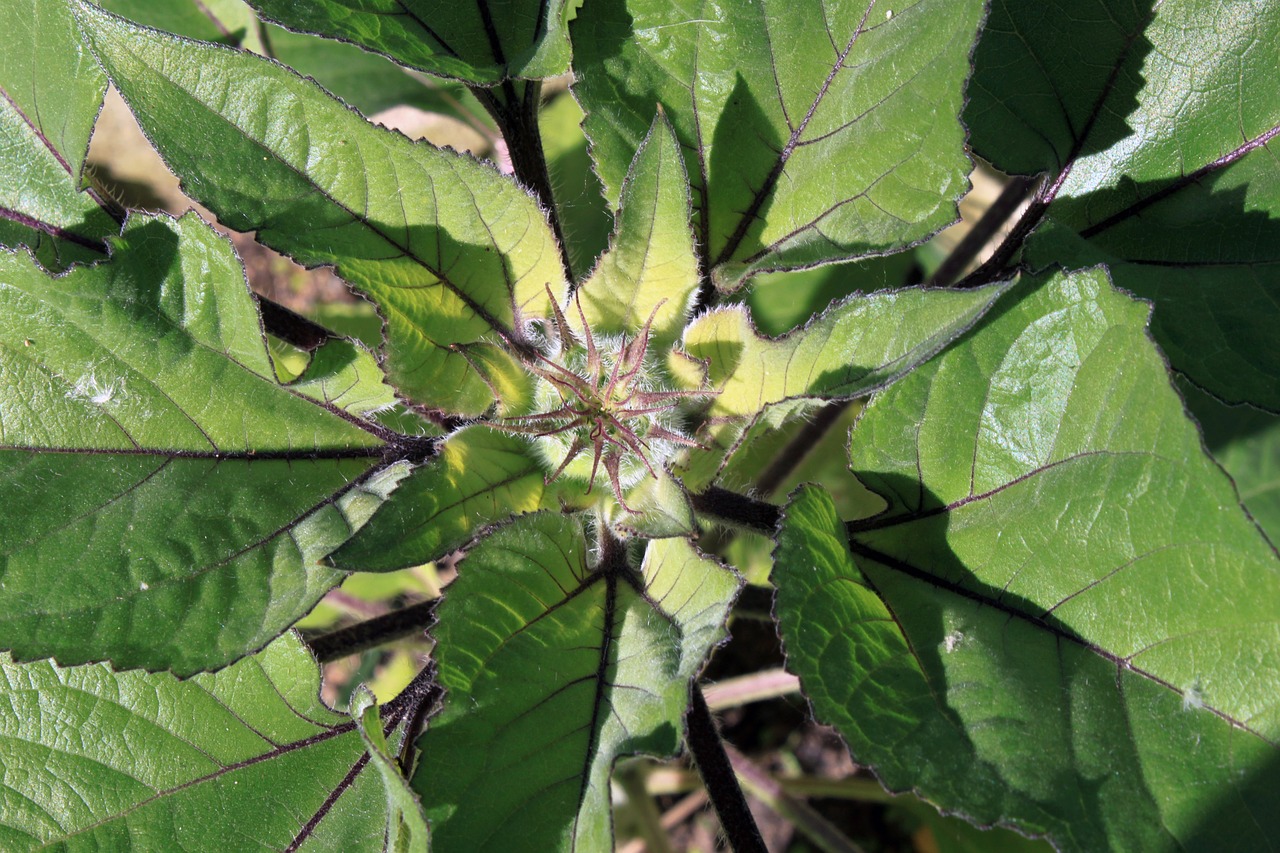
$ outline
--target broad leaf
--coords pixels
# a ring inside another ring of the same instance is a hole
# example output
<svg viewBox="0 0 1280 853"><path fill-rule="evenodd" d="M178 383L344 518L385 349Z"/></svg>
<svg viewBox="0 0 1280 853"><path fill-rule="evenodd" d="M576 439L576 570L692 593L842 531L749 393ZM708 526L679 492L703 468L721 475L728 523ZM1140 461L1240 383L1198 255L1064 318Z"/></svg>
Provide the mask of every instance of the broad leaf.
<svg viewBox="0 0 1280 853"><path fill-rule="evenodd" d="M1000 821L1072 849L1259 849L1280 836L1271 799L1278 777L1280 574L1275 554L1241 509L1230 481L1204 452L1144 328L1146 307L1120 296L1096 270L1026 282L1019 302L992 316L943 355L870 402L850 445L855 472L890 502L883 515L844 525L825 496L811 487L798 492L787 512L776 557L777 609L789 661L822 719L837 724L858 761L871 765L890 789L914 788L936 804L983 824Z"/></svg>
<svg viewBox="0 0 1280 853"><path fill-rule="evenodd" d="M210 207L230 228L257 232L257 239L307 265L333 264L341 276L376 302L386 322L388 377L401 392L422 404L462 414L480 414L494 402L494 392L467 352L492 337L522 340L524 319L542 316L549 291L562 295L566 287L554 239L536 202L513 182L468 157L410 142L399 134L372 126L312 83L267 60L212 45L195 44L134 26L83 4L77 7L97 54L166 161L183 178L186 191Z"/></svg>
<svg viewBox="0 0 1280 853"><path fill-rule="evenodd" d="M565 23L567 0L481 0L475 3L445 3L434 0L319 0L302 4L286 0L248 0L265 18L292 29L345 40L385 55L402 64L434 74L480 85L491 85L514 78L529 79L552 77L568 70L570 52Z"/></svg>
<svg viewBox="0 0 1280 853"><path fill-rule="evenodd" d="M83 44L72 14L63 0L16 0L0 5L0 246L29 246L47 267L58 268L78 260L97 260L105 254L104 237L120 228L93 196L79 191L91 129L102 103L107 82Z"/></svg>
<svg viewBox="0 0 1280 853"><path fill-rule="evenodd" d="M496 432L479 425L455 433L439 446L437 457L405 478L387 503L356 536L329 557L327 562L345 570L390 571L431 562L465 545L483 528L517 515L560 506L558 491L544 483L548 468L527 439Z"/></svg>
<svg viewBox="0 0 1280 853"><path fill-rule="evenodd" d="M827 0L674 4L660 0L594 0L583 7L573 25L577 94L587 113L585 128L610 199L619 198L625 165L646 134L657 103L664 108L682 146L694 190L695 230L705 269L725 288L756 271L800 268L830 261L886 253L918 242L956 219L955 202L967 187L960 113L971 48L983 6L978 2L856 3Z"/></svg>
<svg viewBox="0 0 1280 853"><path fill-rule="evenodd" d="M696 491L711 482L724 460L755 421L756 429L769 430L825 401L857 398L886 387L929 358L970 327L1006 289L1005 284L964 291L915 288L855 296L833 306L804 327L779 338L763 337L754 329L745 306L728 307L702 315L686 329L682 346L692 357L708 361L710 387L718 392L707 411L710 425L702 437L711 450L693 453L684 482Z"/></svg>
<svg viewBox="0 0 1280 853"><path fill-rule="evenodd" d="M593 334L626 333L633 336L651 320L650 339L656 351L668 346L679 337L698 287L698 263L689 222L691 214L688 181L677 140L665 117L659 114L638 150L621 193L611 245L577 295ZM569 312L570 323L579 319Z"/></svg>
<svg viewBox="0 0 1280 853"><path fill-rule="evenodd" d="M521 519L497 532L469 554L442 608L436 634L441 684L448 690L445 707L419 742L424 754L412 784L422 794L437 851L508 850L516 837L527 849L609 850L611 843L609 773L618 756L637 753L668 755L677 749L691 682L711 646L723 636L723 623L739 583L733 574L679 538L650 542L639 571L628 565L624 551L607 556L603 565L591 565L580 521L542 513Z"/></svg>
<svg viewBox="0 0 1280 853"><path fill-rule="evenodd" d="M1009 172L1049 171L1049 179L1040 197L1053 228L1030 242L1027 256L1039 267L1062 261L1079 267L1106 260L1117 285L1155 301L1152 330L1176 368L1222 399L1280 409L1280 361L1269 341L1280 319L1279 278L1280 167L1266 144L1280 132L1280 88L1274 46L1280 38L1280 8L1266 3L1238 7L1225 16L1217 4L1195 0L1159 4L1094 0L1043 4L996 3L976 55L973 95L966 113L976 151Z"/></svg>
<svg viewBox="0 0 1280 853"><path fill-rule="evenodd" d="M23 658L55 656L66 664L108 658L119 667L169 668L180 674L221 666L275 638L341 577L317 562L362 523L405 471L403 466L377 467L384 453L381 431L333 404L312 399L276 384L250 293L230 243L190 213L183 218L133 217L109 261L52 280L25 254L0 254L0 500L7 509L0 543L0 644Z"/></svg>
<svg viewBox="0 0 1280 853"><path fill-rule="evenodd" d="M353 720L326 707L319 699L320 675L314 660L294 635L283 637L258 654L220 672L181 682L168 674L116 673L103 664L62 669L47 662L15 664L0 656L0 736L5 740L5 772L0 781L0 846L12 852L33 849L205 849L212 839L234 836L234 846L308 850L367 849L370 840L384 838L388 811L379 774L369 767L369 754ZM411 709L392 707L384 722L394 724Z"/></svg>

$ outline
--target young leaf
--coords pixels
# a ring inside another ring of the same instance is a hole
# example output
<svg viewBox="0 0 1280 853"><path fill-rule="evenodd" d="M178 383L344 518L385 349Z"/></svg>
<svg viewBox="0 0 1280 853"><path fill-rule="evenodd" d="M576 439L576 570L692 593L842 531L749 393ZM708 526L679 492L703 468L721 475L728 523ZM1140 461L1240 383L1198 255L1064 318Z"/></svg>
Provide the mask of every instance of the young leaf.
<svg viewBox="0 0 1280 853"><path fill-rule="evenodd" d="M0 246L29 246L47 267L60 268L74 261L101 259L105 254L104 237L119 230L119 226L92 195L79 192L90 133L105 94L106 80L84 46L68 6L61 0L16 0L0 6L0 141Z"/></svg>
<svg viewBox="0 0 1280 853"><path fill-rule="evenodd" d="M617 226L610 246L586 282L577 290L579 299L592 333L634 333L653 318L649 337L655 351L669 347L679 336L698 286L698 263L689 223L691 214L688 182L676 137L665 117L659 113L636 154L622 189L616 220ZM569 310L569 322L576 325L575 311Z"/></svg>
<svg viewBox="0 0 1280 853"><path fill-rule="evenodd" d="M1232 484L1205 454L1144 328L1145 307L1115 292L1100 271L1027 281L1021 297L930 363L870 402L854 434L851 451L855 472L890 502L883 515L844 525L826 496L809 487L797 493L786 513L776 557L777 611L789 660L821 718L837 724L858 761L871 765L891 789L913 788L942 808L983 824L1000 821L1072 849L1260 848L1280 837L1275 810L1267 804L1278 781L1274 745L1280 732L1276 630L1280 585L1276 555L1240 509Z"/></svg>
<svg viewBox="0 0 1280 853"><path fill-rule="evenodd" d="M108 658L118 667L168 668L182 675L224 665L276 637L340 578L317 561L350 535L406 472L403 465L379 468L385 449L378 430L332 404L323 404L276 384L252 299L231 246L192 213L180 219L134 216L109 261L52 279L23 254L0 253L0 501L7 509L0 541L0 644L23 658L55 656L66 664Z"/></svg>
<svg viewBox="0 0 1280 853"><path fill-rule="evenodd" d="M389 811L378 774L368 768L369 754L354 721L327 708L319 699L319 668L295 635L287 635L258 654L220 672L181 682L168 674L116 673L103 664L62 669L47 662L15 664L0 656L0 733L5 741L5 772L0 780L0 846L11 851L60 847L79 849L200 849L231 832L235 845L279 849L357 849L384 835ZM407 709L396 707L387 716L387 724L405 717Z"/></svg>
<svg viewBox="0 0 1280 853"><path fill-rule="evenodd" d="M371 692L361 687L352 698L351 712L367 750L369 758L382 782L386 795L387 824L383 849L395 853L427 853L428 829L419 799L409 787L401 768L389 751L378 707Z"/></svg>
<svg viewBox="0 0 1280 853"><path fill-rule="evenodd" d="M691 356L709 361L711 387L718 391L707 412L712 424L704 438L712 450L694 453L684 480L695 491L712 482L724 459L755 420L763 429L774 429L821 401L857 398L886 387L932 356L970 327L1007 288L1003 284L965 291L914 288L853 297L834 305L805 327L776 339L757 334L744 306L725 308L702 315L686 329L683 346Z"/></svg>
<svg viewBox="0 0 1280 853"><path fill-rule="evenodd" d="M76 6L98 56L166 161L184 180L185 189L216 212L224 223L238 230L256 231L259 240L307 265L333 264L341 276L376 302L386 321L388 378L402 393L422 404L460 414L482 414L493 402L495 393L467 356L466 348L493 337L522 340L524 320L544 314L549 290L562 296L566 286L554 238L536 202L511 181L470 158L420 144L370 124L308 81L265 59L216 46L196 44L134 26L83 4Z"/></svg>
<svg viewBox="0 0 1280 853"><path fill-rule="evenodd" d="M441 683L448 691L445 707L419 742L424 753L412 784L423 796L437 851L509 849L513 838L529 849L608 850L611 845L609 773L620 755L640 753L666 755L676 751L690 685L709 649L723 636L723 624L739 583L733 574L679 538L650 542L639 571L629 566L621 546L606 547L600 565L591 566L580 521L541 513L514 521L470 552L441 610L437 639Z"/></svg>
<svg viewBox="0 0 1280 853"><path fill-rule="evenodd" d="M534 79L556 76L568 70L570 50L565 20L568 6L566 0L482 0L476 3L441 3L428 0L323 0L301 4L287 0L248 0L266 18L291 29L349 41L401 63L433 74L479 85L491 85L515 78Z"/></svg>
<svg viewBox="0 0 1280 853"><path fill-rule="evenodd" d="M466 545L482 528L521 514L560 507L558 492L544 482L548 469L527 439L476 426L455 433L439 446L437 457L405 478L387 503L358 534L328 557L327 563L346 570L371 571L393 571L430 562Z"/></svg>
<svg viewBox="0 0 1280 853"><path fill-rule="evenodd" d="M1280 132L1280 88L1272 47L1280 38L1280 11L1272 4L1241 6L1228 15L1207 1L1161 4L1094 0L1043 4L996 3L975 57L973 94L965 115L976 151L1007 172L1049 171L1049 179L1035 207L1057 227L1029 241L1028 258L1040 268L1059 261L1080 267L1106 260L1117 285L1155 301L1152 330L1176 368L1222 399L1280 409L1280 361L1269 341L1280 319L1276 220L1280 217L1280 170L1266 144Z"/></svg>
<svg viewBox="0 0 1280 853"><path fill-rule="evenodd" d="M980 3L862 3L810 0L802 4L739 1L682 5L656 0L594 0L583 7L572 27L578 78L574 88L585 109L594 158L611 200L619 197L626 164L648 130L656 102L663 106L682 146L694 189L695 231L704 266L721 286L732 287L753 271L800 268L830 261L890 252L919 241L953 221L969 167L958 120L971 47L982 11Z"/></svg>

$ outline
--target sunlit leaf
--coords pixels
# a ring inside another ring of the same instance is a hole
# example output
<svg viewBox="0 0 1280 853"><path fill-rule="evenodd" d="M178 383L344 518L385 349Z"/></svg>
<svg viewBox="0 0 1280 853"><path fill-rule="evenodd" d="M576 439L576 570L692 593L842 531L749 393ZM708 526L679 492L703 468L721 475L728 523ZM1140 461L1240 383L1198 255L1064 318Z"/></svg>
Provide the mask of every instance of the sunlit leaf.
<svg viewBox="0 0 1280 853"><path fill-rule="evenodd" d="M520 519L491 536L469 554L441 610L437 638L441 685L447 689L445 707L420 741L422 760L413 780L433 825L433 850L508 850L516 837L528 849L608 850L611 845L609 773L618 756L637 753L667 755L677 750L690 684L709 649L723 637L723 623L739 583L733 574L679 538L650 542L639 570L629 565L624 550L609 553L603 564L592 564L580 521L546 513Z"/></svg>
<svg viewBox="0 0 1280 853"><path fill-rule="evenodd" d="M1006 289L1002 284L967 291L908 289L852 297L829 308L806 326L778 338L763 337L753 328L745 306L728 307L704 314L686 328L683 345L687 353L710 364L709 386L718 391L706 412L710 422L702 438L710 451L693 454L684 477L687 485L696 490L712 482L726 454L731 453L755 420L760 429L777 429L785 420L800 416L820 402L863 397L892 383L930 357L971 326Z"/></svg>
<svg viewBox="0 0 1280 853"><path fill-rule="evenodd" d="M682 146L693 186L694 228L704 264L721 286L732 287L753 271L802 268L829 261L886 253L916 243L956 219L955 203L967 187L962 128L958 120L981 3L856 3L827 0L674 4L660 0L595 0L584 5L572 26L578 80L574 88L587 113L585 128L609 198L619 198L626 164L648 131L655 105L662 105Z"/></svg>
<svg viewBox="0 0 1280 853"><path fill-rule="evenodd" d="M490 85L514 78L546 78L568 70L570 52L565 23L567 0L481 0L475 3L441 3L430 0L318 0L301 4L287 0L248 0L266 18L294 30L317 33L355 43L385 55L406 66L476 84Z"/></svg>
<svg viewBox="0 0 1280 853"><path fill-rule="evenodd" d="M858 762L869 764L891 789L913 788L940 807L984 824L1002 822L1072 849L1259 849L1280 836L1270 799L1280 772L1274 744L1280 731L1280 631L1280 573L1275 554L1240 508L1232 484L1205 454L1144 328L1146 307L1118 294L1097 271L1049 277L1020 286L1021 300L987 320L943 355L871 401L854 433L851 452L855 472L890 501L884 514L845 526L824 494L811 487L798 492L787 511L776 559L777 609L789 660L820 718L838 725Z"/></svg>
<svg viewBox="0 0 1280 853"><path fill-rule="evenodd" d="M559 492L545 483L548 467L528 440L477 426L457 432L439 446L438 455L403 481L392 497L363 530L328 558L331 564L344 569L366 571L391 571L436 560L467 544L475 534L487 526L524 513L559 507Z"/></svg>
<svg viewBox="0 0 1280 853"><path fill-rule="evenodd" d="M70 10L64 0L16 0L0 5L0 246L29 246L47 267L60 268L74 261L99 259L105 255L104 237L120 228L93 195L80 191L90 133L103 101L107 81L86 49Z"/></svg>
<svg viewBox="0 0 1280 853"><path fill-rule="evenodd" d="M374 127L310 82L267 60L216 46L196 44L134 26L82 4L78 11L96 51L167 163L183 178L184 188L237 230L256 231L259 240L307 265L333 264L340 275L376 302L387 323L387 376L402 393L425 405L463 414L480 414L494 402L493 391L468 358L467 348L494 337L522 341L524 320L545 312L548 290L562 296L566 286L555 241L536 202L517 185L469 157L413 143L397 133Z"/></svg>
<svg viewBox="0 0 1280 853"><path fill-rule="evenodd" d="M168 674L116 673L103 664L62 669L47 662L15 664L0 656L0 734L4 739L5 771L0 780L0 846L11 851L38 849L206 849L211 839L233 837L232 845L271 849L367 849L370 840L384 838L389 811L379 776L369 765L369 754L354 722L319 701L319 670L295 636L285 636L258 654L220 672L181 682ZM394 707L383 724L396 722L406 710Z"/></svg>
<svg viewBox="0 0 1280 853"><path fill-rule="evenodd" d="M139 216L131 220L109 261L52 279L23 254L0 254L0 503L7 508L0 536L0 642L23 658L54 656L65 663L110 659L119 667L167 668L182 674L223 665L277 637L341 576L317 562L362 523L406 471L403 465L378 469L385 448L377 430L334 404L314 400L276 384L254 305L231 244L190 213L181 220Z"/></svg>

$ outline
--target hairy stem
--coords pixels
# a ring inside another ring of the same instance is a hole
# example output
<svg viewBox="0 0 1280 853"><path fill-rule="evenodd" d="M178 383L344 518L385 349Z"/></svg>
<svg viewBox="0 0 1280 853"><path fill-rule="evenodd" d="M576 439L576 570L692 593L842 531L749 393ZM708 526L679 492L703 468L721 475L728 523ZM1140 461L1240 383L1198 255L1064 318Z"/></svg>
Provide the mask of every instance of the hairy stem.
<svg viewBox="0 0 1280 853"><path fill-rule="evenodd" d="M734 853L765 853L766 848L738 781L713 718L700 688L695 684L691 691L691 701L685 717L686 741Z"/></svg>
<svg viewBox="0 0 1280 853"><path fill-rule="evenodd" d="M284 306L255 292L254 296L258 304L264 328L270 334L298 348L312 352L335 335L329 330Z"/></svg>
<svg viewBox="0 0 1280 853"><path fill-rule="evenodd" d="M939 286L951 284L980 253L1033 190L1038 181L1032 177L1014 176L1005 185L1000 194L944 260L930 279L929 284Z"/></svg>
<svg viewBox="0 0 1280 853"><path fill-rule="evenodd" d="M727 490L720 487L713 486L702 492L691 496L692 505L700 513L711 516L726 523L765 534L772 534L780 517L780 510L778 506Z"/></svg>
<svg viewBox="0 0 1280 853"><path fill-rule="evenodd" d="M496 89L471 86L470 91L492 116L506 142L515 176L529 189L533 191L545 212L559 246L562 264L568 281L574 282L574 274L552 189L550 175L537 119L541 87L540 81L524 81L522 93L517 91L513 81L507 80Z"/></svg>
<svg viewBox="0 0 1280 853"><path fill-rule="evenodd" d="M320 663L325 663L367 650L390 641L421 632L432 624L439 599L433 599L312 638L307 644Z"/></svg>

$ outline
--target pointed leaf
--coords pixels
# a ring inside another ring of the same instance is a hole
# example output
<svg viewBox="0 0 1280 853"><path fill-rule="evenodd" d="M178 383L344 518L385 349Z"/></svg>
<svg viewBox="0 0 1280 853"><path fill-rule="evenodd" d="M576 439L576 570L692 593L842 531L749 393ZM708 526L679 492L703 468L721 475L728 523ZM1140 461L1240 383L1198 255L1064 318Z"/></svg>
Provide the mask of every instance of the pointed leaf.
<svg viewBox="0 0 1280 853"><path fill-rule="evenodd" d="M698 287L698 263L689 223L691 214L688 181L678 143L668 121L659 113L635 157L622 190L612 244L577 294L593 334L622 333L633 335L653 316L650 338L655 351L663 350L676 340L685 321ZM579 319L570 310L571 322Z"/></svg>
<svg viewBox="0 0 1280 853"><path fill-rule="evenodd" d="M560 508L559 490L544 483L549 470L530 441L477 426L458 431L440 446L437 457L411 474L400 485L389 501L356 536L328 557L328 563L348 571L393 571L430 562L466 545L481 529L514 516L542 509Z"/></svg>
<svg viewBox="0 0 1280 853"><path fill-rule="evenodd" d="M1096 270L1026 283L1020 300L869 404L853 436L854 470L890 501L885 514L844 526L827 498L812 488L799 491L787 512L777 554L778 613L789 660L821 718L837 724L858 761L870 764L891 789L914 788L943 809L1049 836L1064 849L1258 849L1280 838L1274 811L1267 806L1277 779L1280 577L1275 554L1240 509L1230 482L1207 456L1169 383L1164 365L1144 332L1145 307L1115 292Z"/></svg>
<svg viewBox="0 0 1280 853"><path fill-rule="evenodd" d="M184 179L184 188L237 230L255 230L259 240L307 265L334 264L339 274L376 302L386 321L388 375L397 389L422 404L462 414L480 414L493 403L493 392L466 356L465 347L495 337L519 338L524 332L520 320L544 314L548 288L561 296L566 287L555 241L537 204L513 182L468 157L410 142L399 134L370 125L312 83L267 60L216 46L196 44L139 28L82 4L77 8L97 54L168 164Z"/></svg>
<svg viewBox="0 0 1280 853"><path fill-rule="evenodd" d="M105 255L104 237L120 228L94 197L79 190L91 129L102 104L107 82L84 45L68 5L62 0L15 0L0 7L0 246L29 246L48 268L61 268L74 261L97 260Z"/></svg>
<svg viewBox="0 0 1280 853"><path fill-rule="evenodd" d="M573 25L577 94L587 113L586 130L610 199L618 198L627 161L646 134L657 102L674 125L694 188L695 229L704 264L721 286L732 287L753 271L802 268L829 261L886 253L916 243L953 221L968 169L958 117L982 3L924 2L907 5L810 0L802 4L740 0L722 3L673 4L662 0L596 0L583 6Z"/></svg>
<svg viewBox="0 0 1280 853"><path fill-rule="evenodd" d="M66 664L108 658L119 667L168 668L182 674L224 665L276 637L340 578L317 560L350 536L405 472L404 465L378 469L384 450L376 429L333 405L321 404L276 384L251 296L230 243L190 213L181 220L141 216L131 219L110 260L51 280L24 254L0 254L0 507L0 644L23 658L55 656Z"/></svg>
<svg viewBox="0 0 1280 853"><path fill-rule="evenodd" d="M618 756L636 753L666 755L676 751L690 685L710 647L722 638L724 621L739 583L733 574L679 538L650 542L639 572L623 563L591 567L580 521L542 513L521 519L494 534L469 554L441 609L437 635L441 685L448 690L445 707L419 742L424 755L413 780L433 824L435 850L507 850L516 836L527 849L608 850L611 844L609 773ZM505 772L514 761L522 767L519 774Z"/></svg>
<svg viewBox="0 0 1280 853"><path fill-rule="evenodd" d="M1079 267L1107 261L1117 285L1156 302L1152 330L1175 367L1219 397L1280 410L1280 361L1269 341L1280 320L1280 230L1280 168L1266 143L1280 133L1280 89L1274 46L1280 39L1280 7L1265 3L1237 7L1226 15L1217 4L1202 2L1161 3L1089 0L1040 4L996 2L975 57L975 77L966 114L976 151L1007 172L1050 172L1041 200L1054 227L1030 241L1027 256L1040 268L1059 262Z"/></svg>
<svg viewBox="0 0 1280 853"><path fill-rule="evenodd" d="M103 664L63 669L46 662L17 665L0 656L0 734L5 740L5 773L0 782L0 847L13 851L59 846L68 849L202 849L234 828L235 845L279 850L306 843L313 849L354 849L383 836L388 813L381 784L354 722L322 705L318 667L295 635L281 638L262 652L216 674L180 681L168 674L116 673Z"/></svg>
<svg viewBox="0 0 1280 853"><path fill-rule="evenodd" d="M755 330L743 305L704 313L686 329L683 344L689 354L710 363L709 385L719 391L707 411L712 423L699 438L711 449L692 453L685 467L684 483L695 492L710 484L750 429L778 429L784 421L802 415L821 401L862 397L889 385L929 358L972 325L1006 289L1005 284L964 291L914 288L853 297L833 305L807 325L779 338L763 337Z"/></svg>
<svg viewBox="0 0 1280 853"><path fill-rule="evenodd" d="M266 18L294 30L305 31L348 41L385 55L402 64L434 74L480 85L491 85L514 78L532 79L556 76L568 70L570 50L565 21L567 0L482 0L476 3L441 3L430 0L322 0L300 4L291 0L248 0Z"/></svg>
<svg viewBox="0 0 1280 853"><path fill-rule="evenodd" d="M419 798L409 787L407 781L394 757L390 755L377 704L371 692L361 687L353 697L351 713L366 747L370 761L382 782L386 797L387 824L383 849L392 853L425 853L428 849L428 829Z"/></svg>

